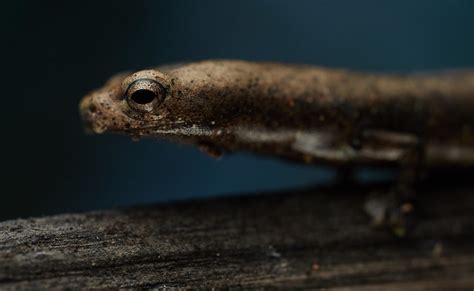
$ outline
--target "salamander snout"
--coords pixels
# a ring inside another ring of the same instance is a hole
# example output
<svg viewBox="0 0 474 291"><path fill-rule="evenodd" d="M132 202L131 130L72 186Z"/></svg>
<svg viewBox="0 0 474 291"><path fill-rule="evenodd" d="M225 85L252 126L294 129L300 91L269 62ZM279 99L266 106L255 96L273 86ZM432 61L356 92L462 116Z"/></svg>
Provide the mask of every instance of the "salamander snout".
<svg viewBox="0 0 474 291"><path fill-rule="evenodd" d="M132 121L131 118L123 113L123 105L124 101L120 101L120 90L108 89L100 89L95 91L94 91L84 97L79 104L79 109L86 131L93 132L99 134L108 131L123 131L129 127Z"/></svg>
<svg viewBox="0 0 474 291"><path fill-rule="evenodd" d="M93 96L90 95L83 98L80 103L79 109L81 116L86 132L103 133L107 128L106 124L102 121L100 117L103 113L99 110L97 105L93 101Z"/></svg>

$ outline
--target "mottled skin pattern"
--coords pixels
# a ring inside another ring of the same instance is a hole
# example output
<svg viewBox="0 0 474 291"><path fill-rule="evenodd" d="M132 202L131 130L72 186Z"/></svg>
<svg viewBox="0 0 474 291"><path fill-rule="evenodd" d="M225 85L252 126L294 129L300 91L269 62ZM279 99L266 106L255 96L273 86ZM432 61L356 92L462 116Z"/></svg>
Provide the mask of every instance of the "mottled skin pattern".
<svg viewBox="0 0 474 291"><path fill-rule="evenodd" d="M398 236L404 236L411 224L414 211L414 184L422 168L446 166L474 166L474 71L462 71L433 74L396 75L361 73L308 66L221 60L215 60L163 67L115 76L101 88L84 97L80 105L81 114L88 128L97 133L108 132L125 133L136 139L143 137L160 137L197 145L211 156L218 156L223 152L243 150L314 164L324 163L346 169L358 164L396 166L401 169L398 182L389 195L368 199L365 209L377 226L387 226Z"/></svg>
<svg viewBox="0 0 474 291"><path fill-rule="evenodd" d="M474 71L466 71L427 75L389 75L360 73L307 66L220 60L215 60L163 67L115 76L103 87L87 95L81 102L80 108L83 118L91 129L97 133L105 131L129 134L135 138L155 136L169 138L182 142L200 145L210 152L245 150L302 161L307 163L352 164L388 164L402 161L407 148L412 149L415 145L423 148L423 163L428 166L445 165L474 164ZM153 80L160 84L162 91L147 111L131 106L126 93L129 85L138 80Z"/></svg>

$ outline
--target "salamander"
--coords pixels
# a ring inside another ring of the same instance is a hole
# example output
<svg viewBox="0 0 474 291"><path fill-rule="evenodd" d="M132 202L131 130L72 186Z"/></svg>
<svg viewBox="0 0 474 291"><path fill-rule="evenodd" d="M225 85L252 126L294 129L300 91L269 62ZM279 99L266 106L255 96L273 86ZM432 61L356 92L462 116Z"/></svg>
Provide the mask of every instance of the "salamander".
<svg viewBox="0 0 474 291"><path fill-rule="evenodd" d="M409 189L421 168L463 166L474 166L474 70L462 70L432 73L395 74L360 72L314 66L229 60L209 60L205 61L160 66L156 68L118 74L110 79L103 87L89 93L80 101L80 111L86 127L96 133L110 132L127 134L133 138L158 137L198 146L213 157L227 152L246 151L308 164L334 166L346 169L356 165L400 167L399 192L405 192L399 197L411 197ZM387 220L387 213L379 215L378 221ZM405 202L398 209L412 209Z"/></svg>

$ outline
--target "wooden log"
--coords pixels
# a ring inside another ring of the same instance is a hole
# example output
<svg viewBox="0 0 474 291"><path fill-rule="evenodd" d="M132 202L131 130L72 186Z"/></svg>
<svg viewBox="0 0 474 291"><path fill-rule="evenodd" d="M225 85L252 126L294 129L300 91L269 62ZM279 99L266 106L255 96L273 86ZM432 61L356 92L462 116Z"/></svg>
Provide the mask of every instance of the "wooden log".
<svg viewBox="0 0 474 291"><path fill-rule="evenodd" d="M373 190L361 185L350 187L336 186L268 194L261 194L94 212L82 214L67 214L49 217L13 220L0 223L0 288L52 288L162 287L317 288L330 287L362 289L441 289L458 287L470 289L474 287L474 197L472 187L451 186L444 187L431 183L420 191L420 217L413 233L400 239L387 232L373 230L369 225L369 219L362 209L366 193Z"/></svg>

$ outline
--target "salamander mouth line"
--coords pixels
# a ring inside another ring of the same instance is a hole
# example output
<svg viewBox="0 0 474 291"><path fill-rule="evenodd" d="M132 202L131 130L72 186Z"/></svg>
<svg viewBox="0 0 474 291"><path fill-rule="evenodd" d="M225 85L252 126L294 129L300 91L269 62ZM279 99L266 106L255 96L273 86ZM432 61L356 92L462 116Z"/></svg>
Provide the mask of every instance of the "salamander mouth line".
<svg viewBox="0 0 474 291"><path fill-rule="evenodd" d="M209 136L216 132L208 127L194 125L185 127L178 127L166 129L162 129L163 125L158 126L142 127L141 128L131 129L124 132L131 134L135 134L141 131L150 131L154 134L159 135L170 135L193 136ZM147 132L148 135L151 132ZM177 124L172 124L175 125Z"/></svg>

